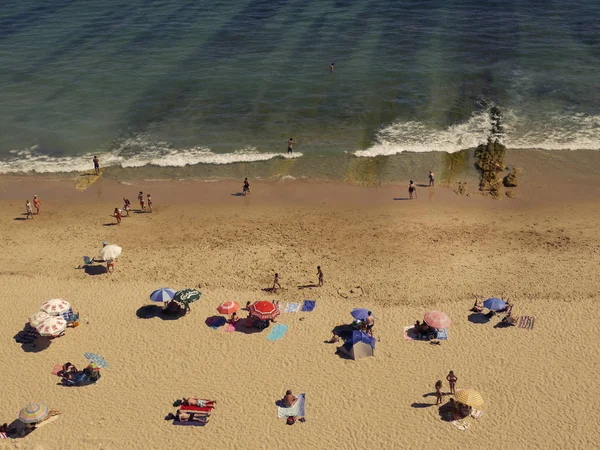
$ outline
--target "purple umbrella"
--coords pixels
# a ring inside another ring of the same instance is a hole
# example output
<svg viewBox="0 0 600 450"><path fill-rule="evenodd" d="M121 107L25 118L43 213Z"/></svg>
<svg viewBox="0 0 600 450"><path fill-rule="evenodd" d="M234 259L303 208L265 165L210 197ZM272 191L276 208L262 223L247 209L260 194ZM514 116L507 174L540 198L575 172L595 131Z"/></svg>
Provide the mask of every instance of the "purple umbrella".
<svg viewBox="0 0 600 450"><path fill-rule="evenodd" d="M362 308L356 308L351 311L351 315L357 320L361 320L362 321L366 320L369 315L369 310Z"/></svg>

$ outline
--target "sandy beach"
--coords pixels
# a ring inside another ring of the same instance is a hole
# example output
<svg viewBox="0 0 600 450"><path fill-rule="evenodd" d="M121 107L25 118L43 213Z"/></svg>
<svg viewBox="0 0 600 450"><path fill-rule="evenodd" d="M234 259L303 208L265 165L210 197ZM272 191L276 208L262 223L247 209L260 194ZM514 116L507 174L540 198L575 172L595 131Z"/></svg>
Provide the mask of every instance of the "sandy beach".
<svg viewBox="0 0 600 450"><path fill-rule="evenodd" d="M237 196L241 182L137 182L125 184L102 178L83 193L73 189L73 181L33 177L3 177L0 182L1 287L6 311L0 318L0 376L4 389L0 400L1 422L12 422L25 404L37 400L64 412L56 421L19 440L0 440L0 448L43 449L160 449L189 447L245 449L312 448L495 448L594 448L597 444L600 388L597 382L600 331L597 320L600 256L598 185L591 175L584 180L567 177L559 188L542 177L530 178L514 199L456 195L450 187L418 188L418 200L408 202L405 183L368 188L338 183L253 183L250 197ZM268 330L250 334L211 329L204 323L222 301L234 300L240 303L266 299L285 303L316 299L315 311L282 314L277 321L290 327L281 341L267 341ZM45 299L65 297L81 315L82 323L44 349L26 350L12 339ZM450 369L458 376L457 388L475 388L485 398L484 415L462 432L440 417L433 393L436 380L444 380ZM335 355L336 344L325 344L334 326L352 321L349 312L356 307L370 308L377 317L375 357L352 361ZM178 320L138 317L153 290L165 285L177 289L198 286L203 295L189 314ZM510 297L517 315L535 316L535 329L496 328L497 319L483 325L468 320L475 295ZM110 364L97 386L63 388L51 373L55 363L85 364L83 352L99 352ZM439 345L403 339L403 328L435 308L447 313L453 321L448 340ZM182 395L214 399L218 404L206 427L176 427L164 419ZM103 240L123 246L114 274L90 275L78 268L84 255L96 256ZM288 426L278 417L275 403L287 389L306 394L306 422ZM109 215L126 195L137 210L136 193L141 190L152 194L155 211L151 214L134 213L116 227ZM32 220L23 220L24 200L39 194L43 211ZM326 284L321 288L297 289L316 280L316 265L322 266ZM261 290L270 286L274 272L280 273L283 290L276 295Z"/></svg>

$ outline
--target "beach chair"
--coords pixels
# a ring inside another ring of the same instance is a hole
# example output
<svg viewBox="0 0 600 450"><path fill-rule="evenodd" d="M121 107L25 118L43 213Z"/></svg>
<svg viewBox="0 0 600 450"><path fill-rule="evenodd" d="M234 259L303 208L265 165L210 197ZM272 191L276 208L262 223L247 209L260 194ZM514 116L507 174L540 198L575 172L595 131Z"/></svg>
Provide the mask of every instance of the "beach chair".
<svg viewBox="0 0 600 450"><path fill-rule="evenodd" d="M94 258L90 258L89 256L83 256L84 266L89 266L94 264Z"/></svg>

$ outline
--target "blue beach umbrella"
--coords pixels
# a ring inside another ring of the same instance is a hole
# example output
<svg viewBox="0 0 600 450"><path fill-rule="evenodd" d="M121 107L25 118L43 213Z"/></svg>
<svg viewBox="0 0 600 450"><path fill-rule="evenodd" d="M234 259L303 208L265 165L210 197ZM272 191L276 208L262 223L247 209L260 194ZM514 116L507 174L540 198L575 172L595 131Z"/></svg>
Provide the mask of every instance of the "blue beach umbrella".
<svg viewBox="0 0 600 450"><path fill-rule="evenodd" d="M84 357L91 361L93 363L97 366L103 368L109 368L109 365L105 359L101 356L97 354L93 353L86 352L85 354L84 352Z"/></svg>
<svg viewBox="0 0 600 450"><path fill-rule="evenodd" d="M150 298L152 301L159 302L167 302L173 299L175 295L176 291L172 289L168 288L161 288L156 290L150 294Z"/></svg>
<svg viewBox="0 0 600 450"><path fill-rule="evenodd" d="M489 298L483 302L483 306L488 309L493 311L497 311L502 310L507 307L507 303L504 301L498 298Z"/></svg>
<svg viewBox="0 0 600 450"><path fill-rule="evenodd" d="M362 308L356 308L351 311L352 318L353 316L355 319L363 321L366 320L369 315L369 310Z"/></svg>

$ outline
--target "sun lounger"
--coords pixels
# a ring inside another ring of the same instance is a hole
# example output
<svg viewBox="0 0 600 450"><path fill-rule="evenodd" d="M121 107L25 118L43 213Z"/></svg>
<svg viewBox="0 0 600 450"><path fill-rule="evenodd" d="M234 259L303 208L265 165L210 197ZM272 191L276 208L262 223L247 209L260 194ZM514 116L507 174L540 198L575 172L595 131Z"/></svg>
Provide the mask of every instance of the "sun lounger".
<svg viewBox="0 0 600 450"><path fill-rule="evenodd" d="M94 258L90 258L89 256L83 256L84 266L86 266L93 265L95 261L94 262Z"/></svg>
<svg viewBox="0 0 600 450"><path fill-rule="evenodd" d="M535 318L534 316L521 316L519 319L517 326L520 328L528 329L529 330L533 330L534 326Z"/></svg>

